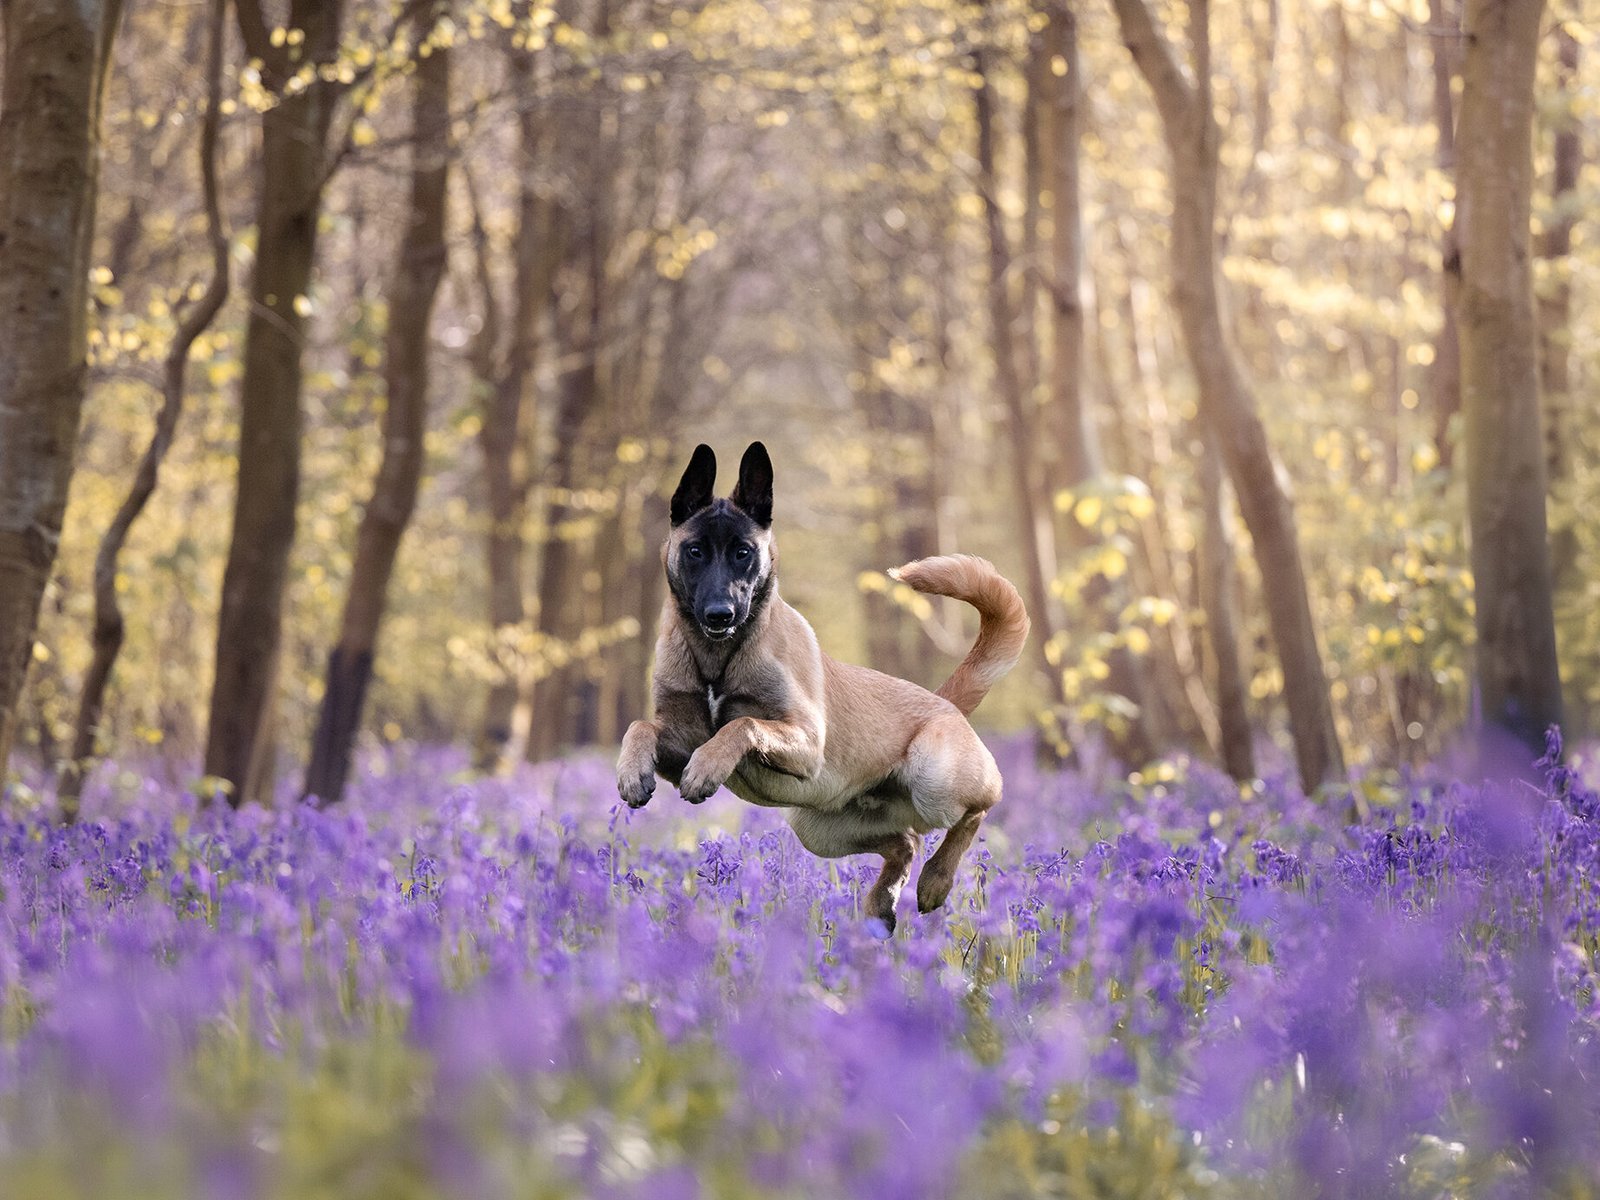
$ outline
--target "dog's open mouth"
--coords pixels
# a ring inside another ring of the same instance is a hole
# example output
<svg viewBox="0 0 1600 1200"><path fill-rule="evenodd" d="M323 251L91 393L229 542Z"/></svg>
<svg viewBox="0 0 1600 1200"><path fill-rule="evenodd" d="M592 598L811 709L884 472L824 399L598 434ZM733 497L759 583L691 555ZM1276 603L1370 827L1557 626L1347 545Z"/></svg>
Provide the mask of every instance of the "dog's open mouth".
<svg viewBox="0 0 1600 1200"><path fill-rule="evenodd" d="M724 628L715 629L702 624L700 628L705 637L713 641L725 640L734 634L736 627L732 626Z"/></svg>

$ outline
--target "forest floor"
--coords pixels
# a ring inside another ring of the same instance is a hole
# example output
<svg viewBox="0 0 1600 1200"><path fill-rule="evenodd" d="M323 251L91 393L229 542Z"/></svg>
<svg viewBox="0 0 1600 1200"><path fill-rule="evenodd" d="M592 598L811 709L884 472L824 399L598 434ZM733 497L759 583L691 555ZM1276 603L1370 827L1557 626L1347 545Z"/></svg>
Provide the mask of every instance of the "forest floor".
<svg viewBox="0 0 1600 1200"><path fill-rule="evenodd" d="M1596 1195L1600 1122L1600 799L1574 772L1546 763L1522 782L1480 787L1428 774L1366 781L1359 821L1350 794L1309 800L1284 779L1243 790L1210 770L1177 763L1132 785L1098 786L1035 766L1023 746L1000 746L1008 788L942 912L919 917L909 888L892 938L862 920L859 903L877 860L822 861L805 854L778 816L722 794L692 809L666 787L637 814L618 807L609 763L590 757L530 769L511 780L472 780L455 752L398 748L369 760L338 809L207 809L153 772L107 766L92 781L79 826L57 828L14 786L0 829L0 1178L12 1200L51 1197L689 1197L1402 1196Z"/></svg>

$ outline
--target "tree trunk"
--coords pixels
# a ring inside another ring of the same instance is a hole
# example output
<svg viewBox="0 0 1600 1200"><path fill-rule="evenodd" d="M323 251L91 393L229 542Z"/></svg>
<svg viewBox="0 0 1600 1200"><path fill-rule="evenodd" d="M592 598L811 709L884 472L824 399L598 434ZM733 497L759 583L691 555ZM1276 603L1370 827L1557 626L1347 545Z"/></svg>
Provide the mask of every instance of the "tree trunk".
<svg viewBox="0 0 1600 1200"><path fill-rule="evenodd" d="M525 709L521 640L527 635L526 591L528 570L525 525L530 489L528 430L534 425L532 383L539 342L539 326L550 303L552 279L562 257L553 205L540 194L535 184L546 139L540 113L533 99L533 56L514 48L508 52L508 66L519 101L517 157L518 177L517 222L513 239L513 302L504 336L488 252L487 235L474 209L476 266L483 307L483 326L474 357L474 371L486 397L478 441L484 464L488 521L485 547L489 581L488 612L499 676L489 686L475 752L475 765L481 770L502 770L520 757L510 744L525 737L526 714L518 716L519 701Z"/></svg>
<svg viewBox="0 0 1600 1200"><path fill-rule="evenodd" d="M534 762L551 757L570 740L575 722L578 670L564 661L565 650L583 628L581 573L582 550L572 527L576 513L571 500L579 478L579 458L587 416L596 403L593 342L586 337L575 352L580 361L562 377L551 459L548 468L551 491L545 514L544 544L538 587L538 629L548 643L557 645L564 658L560 665L551 665L533 687L531 728L528 737L527 757Z"/></svg>
<svg viewBox="0 0 1600 1200"><path fill-rule="evenodd" d="M16 734L20 698L32 654L40 603L55 559L74 460L85 387L87 287L97 188L99 123L104 77L121 0L10 0L4 7L3 89L0 93L0 777L4 772Z"/></svg>
<svg viewBox="0 0 1600 1200"><path fill-rule="evenodd" d="M226 782L233 806L261 795L266 778L270 699L280 646L283 593L296 522L301 438L301 360L325 171L326 140L337 90L320 80L293 94L285 94L263 116L257 245L243 360L238 480L229 553L225 568L205 761L206 774ZM336 0L292 0L288 25L304 32L305 57L323 63L338 53L341 4ZM251 55L263 58L265 76L275 91L283 89L291 64L280 50L261 43L261 12L257 0L240 0L236 11Z"/></svg>
<svg viewBox="0 0 1600 1200"><path fill-rule="evenodd" d="M548 758L580 737L588 715L590 683L583 666L566 660L590 612L584 584L585 549L572 526L578 510L574 498L585 464L586 434L612 399L602 381L600 355L605 344L611 211L617 171L616 119L602 79L594 81L587 120L572 129L573 136L584 139L588 166L584 211L563 214L577 232L569 262L574 278L582 281L578 302L565 315L558 309L556 322L563 356L571 365L560 377L558 410L548 474L551 486L538 591L540 634L556 643L562 664L549 670L533 687L527 757L535 761ZM602 40L610 33L610 0L598 0L592 35Z"/></svg>
<svg viewBox="0 0 1600 1200"><path fill-rule="evenodd" d="M1014 318L1006 287L1012 260L998 195L992 85L987 74L987 50L980 44L973 52L973 67L980 81L973 91L977 134L978 184L986 216L989 268L986 288L996 384L1006 413L1012 455L1011 472L1023 556L1026 594L1034 631L1029 640L1047 682L1049 697L1057 718L1064 703L1060 670L1050 661L1046 650L1055 634L1054 607L1050 589L1056 573L1050 509L1039 474L1035 423L1030 419L1014 348Z"/></svg>
<svg viewBox="0 0 1600 1200"><path fill-rule="evenodd" d="M429 331L434 302L446 260L445 223L450 147L450 72L448 50L437 46L416 64L410 207L390 295L385 350L386 407L382 419L383 453L371 499L363 512L338 641L329 656L325 690L303 791L326 805L341 800L360 723L388 588L400 542L414 510L423 466L429 372ZM429 8L417 19L419 41L426 42L442 12Z"/></svg>
<svg viewBox="0 0 1600 1200"><path fill-rule="evenodd" d="M94 616L91 663L85 675L76 720L73 745L57 794L62 819L69 823L76 819L83 782L94 754L107 687L125 636L125 623L115 590L120 557L130 532L156 488L161 467L171 445L184 403L187 366L194 341L211 325L229 293L229 245L221 218L216 171L216 148L220 118L222 65L225 52L226 0L213 0L208 51L208 91L199 144L200 177L212 256L211 277L205 292L179 323L164 363L162 404L157 414L155 430L141 459L132 486L99 545L94 566Z"/></svg>
<svg viewBox="0 0 1600 1200"><path fill-rule="evenodd" d="M1219 134L1212 106L1208 2L1195 0L1190 6L1195 82L1187 82L1143 0L1114 0L1124 40L1154 93L1173 165L1172 254L1175 304L1199 388L1201 417L1216 438L1254 545L1273 636L1283 673L1286 705L1302 784L1308 790L1341 777L1344 767L1304 575L1295 519L1251 392L1240 371L1222 325L1217 283L1215 213Z"/></svg>
<svg viewBox="0 0 1600 1200"><path fill-rule="evenodd" d="M1044 409L1045 444L1040 448L1051 492L1075 489L1100 473L1100 456L1082 392L1084 316L1082 300L1083 263L1080 161L1082 79L1078 48L1076 15L1064 0L1051 2L1042 41L1047 59L1048 105L1043 115L1045 122L1046 185L1052 196L1051 274L1052 346L1048 399Z"/></svg>
<svg viewBox="0 0 1600 1200"><path fill-rule="evenodd" d="M1477 666L1483 720L1508 732L1535 753L1542 751L1545 727L1561 722L1562 708L1552 609L1552 589L1546 525L1546 477L1537 374L1537 328L1530 269L1530 225L1534 83L1543 0L1469 0L1463 23L1466 47L1458 135L1458 216L1461 226L1460 291L1462 398L1466 431L1468 506L1478 643Z"/></svg>
<svg viewBox="0 0 1600 1200"><path fill-rule="evenodd" d="M1206 639L1211 652L1219 729L1220 751L1223 767L1234 780L1251 780L1256 774L1243 671L1235 621L1235 553L1224 506L1222 463L1214 434L1202 430L1203 446L1199 468L1204 519L1199 548L1199 589L1206 620Z"/></svg>
<svg viewBox="0 0 1600 1200"><path fill-rule="evenodd" d="M1440 305L1443 322L1434 344L1434 358L1429 371L1434 417L1434 441L1440 464L1447 469L1453 464L1455 445L1451 427L1461 407L1461 355L1458 324L1459 238L1459 195L1456 209L1444 231L1441 244ZM1436 163L1445 175L1454 176L1456 161L1455 119L1452 86L1457 45L1457 20L1447 9L1448 0L1429 0L1429 22L1433 80L1433 104L1437 143Z"/></svg>
<svg viewBox="0 0 1600 1200"><path fill-rule="evenodd" d="M1546 427L1545 446L1549 482L1553 488L1569 477L1572 468L1569 442L1573 399L1571 389L1571 245L1577 210L1576 189L1582 166L1581 126L1572 108L1577 93L1580 50L1578 40L1563 24L1558 30L1558 83L1564 102L1554 136L1554 169L1551 185L1552 213L1539 251L1549 264L1549 273L1539 302L1540 344L1539 360ZM1583 583L1578 569L1577 515L1569 511L1551 535L1551 567L1554 596L1578 601Z"/></svg>
<svg viewBox="0 0 1600 1200"><path fill-rule="evenodd" d="M1187 559L1174 553L1175 531L1187 524L1188 505L1178 481L1173 433L1175 424L1166 399L1150 328L1153 323L1146 284L1135 274L1128 244L1119 229L1113 239L1126 266L1127 290L1119 297L1120 327L1125 331L1131 371L1145 411L1150 432L1149 454L1156 512L1141 525L1146 559L1154 575L1154 593L1178 603L1178 614L1165 625L1175 678L1159 681L1171 695L1183 694L1195 725L1209 748L1221 758L1221 730L1215 703L1203 683L1203 651L1186 615L1196 601ZM1103 326L1096 335L1104 338Z"/></svg>
<svg viewBox="0 0 1600 1200"><path fill-rule="evenodd" d="M1047 6L1048 22L1040 34L1039 114L1043 163L1042 180L1051 195L1052 229L1050 247L1051 352L1048 390L1042 410L1040 445L1048 504L1061 492L1076 490L1102 476L1103 468L1095 430L1083 393L1084 353L1083 259L1080 166L1082 70L1078 48L1076 16L1068 0L1055 0ZM1134 716L1108 721L1106 731L1111 751L1130 767L1141 765L1158 751L1141 663L1127 648L1119 646L1109 651L1107 689L1130 703ZM1127 590L1120 580L1102 580L1088 588L1081 601L1105 631L1114 632ZM1095 541L1095 533L1069 517L1067 535L1081 551Z"/></svg>

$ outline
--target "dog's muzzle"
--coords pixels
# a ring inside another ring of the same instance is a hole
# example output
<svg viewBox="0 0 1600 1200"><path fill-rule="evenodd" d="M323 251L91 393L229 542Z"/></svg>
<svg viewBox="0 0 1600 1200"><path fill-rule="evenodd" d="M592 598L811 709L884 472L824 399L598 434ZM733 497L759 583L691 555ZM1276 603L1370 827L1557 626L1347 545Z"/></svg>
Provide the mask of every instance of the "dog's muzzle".
<svg viewBox="0 0 1600 1200"><path fill-rule="evenodd" d="M708 608L701 615L700 623L703 634L713 640L722 640L732 635L735 629L736 612L732 606Z"/></svg>

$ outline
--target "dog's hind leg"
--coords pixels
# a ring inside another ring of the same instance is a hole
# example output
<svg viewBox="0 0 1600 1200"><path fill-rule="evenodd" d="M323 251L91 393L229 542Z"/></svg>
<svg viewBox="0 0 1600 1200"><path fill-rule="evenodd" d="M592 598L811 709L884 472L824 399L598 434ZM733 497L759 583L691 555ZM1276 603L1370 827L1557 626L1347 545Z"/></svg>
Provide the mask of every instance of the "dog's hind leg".
<svg viewBox="0 0 1600 1200"><path fill-rule="evenodd" d="M926 913L943 905L952 887L960 859L970 845L986 813L1001 799L1001 777L992 756L965 720L955 712L931 719L910 743L902 774L923 829L942 828L949 830L937 850L926 861L917 880L918 911Z"/></svg>
<svg viewBox="0 0 1600 1200"><path fill-rule="evenodd" d="M918 912L925 914L943 906L954 883L955 872L961 858L973 839L987 811L976 809L967 812L946 834L940 845L925 863L919 875L917 887Z"/></svg>
<svg viewBox="0 0 1600 1200"><path fill-rule="evenodd" d="M882 921L888 933L893 933L896 926L895 906L908 879L917 844L913 835L907 831L885 836L873 844L862 847L862 852L881 854L884 861L880 875L869 891L865 901L869 915Z"/></svg>
<svg viewBox="0 0 1600 1200"><path fill-rule="evenodd" d="M896 926L895 906L909 876L917 845L915 837L907 830L884 832L881 825L875 830L853 814L827 813L795 808L787 814L791 826L804 847L820 857L835 858L868 853L881 855L884 861L880 875L867 893L865 904L869 917L881 920L891 934Z"/></svg>

